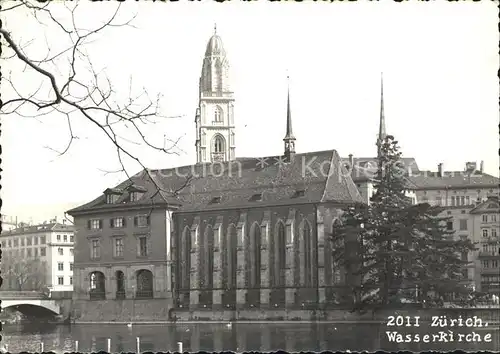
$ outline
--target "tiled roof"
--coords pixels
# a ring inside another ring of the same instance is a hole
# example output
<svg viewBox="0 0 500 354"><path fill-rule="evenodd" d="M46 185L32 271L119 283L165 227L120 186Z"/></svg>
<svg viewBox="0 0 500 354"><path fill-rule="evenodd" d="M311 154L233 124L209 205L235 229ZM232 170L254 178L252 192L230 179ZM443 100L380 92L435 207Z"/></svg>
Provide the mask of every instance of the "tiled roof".
<svg viewBox="0 0 500 354"><path fill-rule="evenodd" d="M38 233L50 231L55 232L70 232L74 231L74 226L55 222L52 223L43 224L14 228L16 229L2 231L2 236L6 236L19 235L25 234Z"/></svg>
<svg viewBox="0 0 500 354"><path fill-rule="evenodd" d="M500 209L500 206L498 196L489 196L488 199L479 204L473 209L469 212L473 214L484 213L498 213Z"/></svg>
<svg viewBox="0 0 500 354"><path fill-rule="evenodd" d="M452 171L444 172L442 177L438 176L438 172L422 171L420 174L411 176L410 178L417 187L416 189L434 189L457 188L465 188L490 187L494 188L498 187L500 180L499 178L477 171L469 174L462 171Z"/></svg>
<svg viewBox="0 0 500 354"><path fill-rule="evenodd" d="M155 200L162 204L179 206L178 212L266 206L298 204L312 202L337 202L341 203L362 202L362 198L335 150L297 154L291 163L281 163L283 156L274 156L259 158L240 158L234 161L220 163L191 165L162 170L151 170L149 174L142 173L116 187L123 190L132 183L144 186L149 190L138 202L125 202L129 205L134 203L142 205L153 204ZM89 203L69 211L70 214L81 211L91 211L113 207L105 203L104 195ZM151 178L162 188L159 194ZM127 200L126 192L116 204ZM182 189L189 177L189 183ZM219 196L219 201L213 200ZM150 198L154 195L153 203Z"/></svg>
<svg viewBox="0 0 500 354"><path fill-rule="evenodd" d="M115 193L120 193L120 195L114 204L107 204L105 193L90 202L72 209L67 212L70 214L87 211L94 211L112 209L119 205L136 206L140 207L158 205L178 205L179 201L175 198L169 195L174 193L167 193L161 189L159 190L156 186L162 186L161 181L156 178L154 173L149 173L142 171L115 187L106 189L105 192L113 191ZM130 194L138 188L128 188L130 187L140 187L144 188L145 192L137 201L130 201Z"/></svg>
<svg viewBox="0 0 500 354"><path fill-rule="evenodd" d="M377 171L378 160L377 157L353 157L353 169L350 168L350 158L342 158L342 162L346 165L348 169L351 169L351 173L352 179L356 182L361 182L369 180L374 177ZM400 162L404 165L406 172L407 170L407 175L414 175L420 172L417 164L415 158L401 158Z"/></svg>

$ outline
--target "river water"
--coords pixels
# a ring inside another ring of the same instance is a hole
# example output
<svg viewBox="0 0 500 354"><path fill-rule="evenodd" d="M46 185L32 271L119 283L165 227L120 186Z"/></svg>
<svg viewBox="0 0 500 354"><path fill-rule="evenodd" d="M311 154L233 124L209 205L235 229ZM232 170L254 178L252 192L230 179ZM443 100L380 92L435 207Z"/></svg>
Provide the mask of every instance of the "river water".
<svg viewBox="0 0 500 354"><path fill-rule="evenodd" d="M260 351L265 352L283 350L291 352L328 350L335 351L369 351L382 350L391 351L408 350L412 351L435 350L446 351L460 349L467 351L477 351L481 350L498 351L500 347L500 333L495 327L466 329L448 328L456 333L470 333L475 330L483 339L487 333L491 334L490 342L481 341L469 342L445 342L424 343L420 342L395 343L389 340L386 331L394 331L399 329L389 328L384 324L370 324L296 323L234 324L230 326L222 323L204 324L185 324L135 325L130 328L125 325L52 325L31 323L20 325L3 325L2 344L8 344L9 352L14 353L24 351L35 352L40 350L40 343L43 343L45 351L52 351L59 353L75 351L75 341L78 341L78 352L107 351L108 339L111 339L111 352L136 352L136 337L140 337L140 352L177 351L177 342L183 342L183 351L233 351L237 352L250 351ZM417 332L422 334L427 333L431 334L444 329L432 329L427 325L422 325ZM408 331L400 328L401 332Z"/></svg>

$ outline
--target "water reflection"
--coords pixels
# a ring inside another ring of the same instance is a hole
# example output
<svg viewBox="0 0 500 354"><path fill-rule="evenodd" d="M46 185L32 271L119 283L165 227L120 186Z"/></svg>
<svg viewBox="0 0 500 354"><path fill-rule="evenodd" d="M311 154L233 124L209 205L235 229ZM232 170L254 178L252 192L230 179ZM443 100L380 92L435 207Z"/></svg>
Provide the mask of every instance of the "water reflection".
<svg viewBox="0 0 500 354"><path fill-rule="evenodd" d="M45 351L53 351L57 353L75 351L75 341L79 341L78 352L98 352L107 350L107 339L111 338L111 352L136 352L136 337L140 337L140 352L177 351L177 342L182 342L184 351L196 352L201 351L233 351L237 352L250 351L259 351L266 352L284 350L289 352L310 351L345 351L382 350L391 351L408 350L412 351L435 350L447 351L456 349L469 350L497 350L500 343L499 332L492 328L487 331L492 334L492 342L484 343L392 343L387 340L385 325L373 324L355 324L305 323L289 324L278 323L272 324L234 324L231 329L222 324L169 324L150 326L135 325L131 328L121 325L83 325L65 326L28 324L15 326L5 325L3 332L3 342L9 345L9 352L38 352L43 341ZM418 330L430 332L428 327Z"/></svg>

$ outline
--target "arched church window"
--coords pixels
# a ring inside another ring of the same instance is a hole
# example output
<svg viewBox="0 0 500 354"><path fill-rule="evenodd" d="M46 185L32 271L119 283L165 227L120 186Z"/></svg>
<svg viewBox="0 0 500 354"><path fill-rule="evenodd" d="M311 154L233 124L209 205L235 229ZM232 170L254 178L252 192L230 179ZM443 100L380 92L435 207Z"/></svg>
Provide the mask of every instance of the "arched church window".
<svg viewBox="0 0 500 354"><path fill-rule="evenodd" d="M276 231L274 243L275 263L276 268L275 281L275 286L281 286L285 285L286 256L286 235L285 226L282 221L278 221L276 227Z"/></svg>
<svg viewBox="0 0 500 354"><path fill-rule="evenodd" d="M214 152L217 153L222 153L224 150L223 145L223 141L222 137L218 136L214 138Z"/></svg>
<svg viewBox="0 0 500 354"><path fill-rule="evenodd" d="M309 223L306 219L304 221L302 232L302 236L304 244L304 265L303 263L304 271L304 280L305 286L312 286L312 264L311 233L311 228Z"/></svg>
<svg viewBox="0 0 500 354"><path fill-rule="evenodd" d="M214 113L214 120L217 122L221 122L222 120L222 109L220 107L216 107Z"/></svg>

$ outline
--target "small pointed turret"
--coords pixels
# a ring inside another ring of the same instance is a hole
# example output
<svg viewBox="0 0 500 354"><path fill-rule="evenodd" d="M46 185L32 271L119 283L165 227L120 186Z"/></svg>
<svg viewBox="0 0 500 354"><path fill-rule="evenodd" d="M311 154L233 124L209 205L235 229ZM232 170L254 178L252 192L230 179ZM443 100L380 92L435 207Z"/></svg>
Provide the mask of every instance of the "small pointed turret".
<svg viewBox="0 0 500 354"><path fill-rule="evenodd" d="M385 140L387 134L386 133L385 118L384 107L383 86L383 73L381 73L381 99L380 108L379 127L379 131L377 139L377 156L380 156L381 152L381 148L384 140Z"/></svg>
<svg viewBox="0 0 500 354"><path fill-rule="evenodd" d="M293 134L292 125L291 113L290 102L290 94L289 85L288 83L287 104L287 119L286 134L283 140L285 144L284 154L285 156L285 160L289 161L293 160L295 153L295 138ZM289 80L289 77L286 78Z"/></svg>

